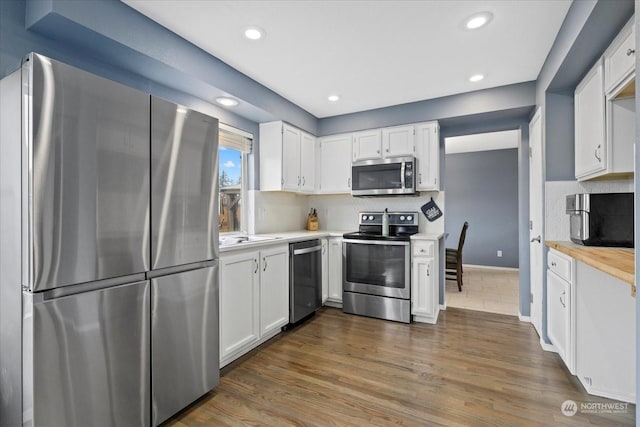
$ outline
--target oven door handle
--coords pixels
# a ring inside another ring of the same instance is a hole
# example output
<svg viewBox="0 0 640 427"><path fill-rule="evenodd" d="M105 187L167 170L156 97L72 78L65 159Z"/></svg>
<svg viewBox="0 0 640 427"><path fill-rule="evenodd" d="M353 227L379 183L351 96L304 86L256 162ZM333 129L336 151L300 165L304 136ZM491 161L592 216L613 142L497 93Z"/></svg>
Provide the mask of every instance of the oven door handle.
<svg viewBox="0 0 640 427"><path fill-rule="evenodd" d="M346 239L346 238L342 241L346 244L359 244L380 245L403 246L409 246L411 242L407 241L400 241L378 240L366 240Z"/></svg>

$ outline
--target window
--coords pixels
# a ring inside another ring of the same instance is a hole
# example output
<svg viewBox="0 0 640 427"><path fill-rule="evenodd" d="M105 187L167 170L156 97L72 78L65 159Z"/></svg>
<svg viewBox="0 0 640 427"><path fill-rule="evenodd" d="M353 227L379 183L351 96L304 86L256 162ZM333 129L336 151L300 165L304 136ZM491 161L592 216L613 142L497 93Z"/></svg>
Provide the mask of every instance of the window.
<svg viewBox="0 0 640 427"><path fill-rule="evenodd" d="M220 123L218 159L219 167L219 233L236 233L246 231L246 217L245 206L247 182L246 178L247 162L247 154L251 152L252 142L251 135Z"/></svg>

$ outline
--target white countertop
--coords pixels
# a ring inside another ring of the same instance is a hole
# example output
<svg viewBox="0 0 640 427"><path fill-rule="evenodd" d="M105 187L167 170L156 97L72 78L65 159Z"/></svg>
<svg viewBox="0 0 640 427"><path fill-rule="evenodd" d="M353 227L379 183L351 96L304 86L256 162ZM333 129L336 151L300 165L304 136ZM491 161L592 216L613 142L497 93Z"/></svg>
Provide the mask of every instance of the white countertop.
<svg viewBox="0 0 640 427"><path fill-rule="evenodd" d="M349 231L326 230L312 231L301 230L287 232L259 234L254 236L261 237L266 237L272 239L238 243L226 246L220 246L220 253L249 249L272 245L283 244L311 239L329 237L341 237ZM419 233L411 236L411 240L438 240L443 237L446 233Z"/></svg>
<svg viewBox="0 0 640 427"><path fill-rule="evenodd" d="M222 253L239 250L252 249L265 246L289 243L293 242L326 237L342 237L347 231L335 231L329 230L311 231L302 230L298 231L275 233L258 234L257 237L266 237L272 239L238 243L226 246L220 246L219 251Z"/></svg>
<svg viewBox="0 0 640 427"><path fill-rule="evenodd" d="M444 232L442 233L420 233L412 235L411 238L413 240L438 240L446 235L445 234Z"/></svg>

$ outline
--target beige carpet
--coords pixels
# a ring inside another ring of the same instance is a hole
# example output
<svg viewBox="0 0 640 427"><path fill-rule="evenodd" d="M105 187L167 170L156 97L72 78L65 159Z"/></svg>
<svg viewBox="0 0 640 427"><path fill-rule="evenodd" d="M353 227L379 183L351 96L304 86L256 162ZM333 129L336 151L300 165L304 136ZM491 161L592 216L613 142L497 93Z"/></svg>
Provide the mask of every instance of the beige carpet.
<svg viewBox="0 0 640 427"><path fill-rule="evenodd" d="M504 270L464 266L462 293L458 291L456 280L446 280L446 292L445 299L447 307L452 307L510 315L518 315L519 292L519 285L518 270Z"/></svg>

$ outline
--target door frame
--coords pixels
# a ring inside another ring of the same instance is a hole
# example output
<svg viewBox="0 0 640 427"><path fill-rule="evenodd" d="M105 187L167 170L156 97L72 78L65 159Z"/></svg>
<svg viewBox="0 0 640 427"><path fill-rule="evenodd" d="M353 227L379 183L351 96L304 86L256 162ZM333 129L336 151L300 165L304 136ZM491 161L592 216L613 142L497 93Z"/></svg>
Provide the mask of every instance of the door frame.
<svg viewBox="0 0 640 427"><path fill-rule="evenodd" d="M545 347L546 316L545 303L546 299L545 282L546 251L544 250L545 232L545 148L543 108L539 106L529 123L529 144L530 148L529 165L529 218L530 222L529 233L529 243L530 253L529 257L530 267L530 317L532 325L540 337L541 346ZM540 162L540 181L538 181L540 198L539 205L532 200L535 193L531 190L536 183L534 183L533 164L534 139L532 130L535 126L539 126ZM533 223L534 208L540 216L539 225ZM534 258L538 254L540 264L534 269ZM539 238L539 243L533 240Z"/></svg>

